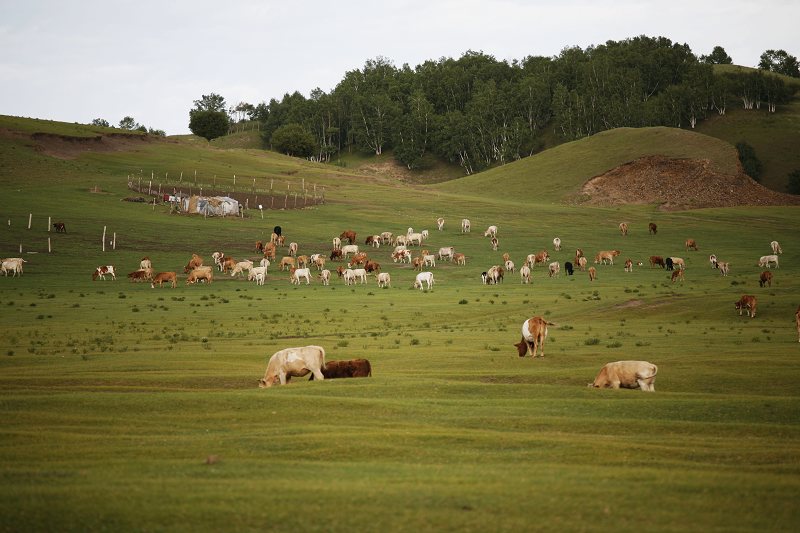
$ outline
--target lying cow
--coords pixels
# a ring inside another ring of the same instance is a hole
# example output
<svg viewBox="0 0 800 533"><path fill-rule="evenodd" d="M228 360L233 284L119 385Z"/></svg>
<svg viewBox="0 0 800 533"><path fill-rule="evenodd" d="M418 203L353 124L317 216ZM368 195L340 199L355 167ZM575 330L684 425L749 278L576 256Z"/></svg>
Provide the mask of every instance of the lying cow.
<svg viewBox="0 0 800 533"><path fill-rule="evenodd" d="M317 380L325 380L322 369L325 365L325 349L319 346L309 345L309 346L281 349L270 357L264 377L259 382L259 388L267 388L277 384L285 385L293 377L302 377L311 372Z"/></svg>
<svg viewBox="0 0 800 533"><path fill-rule="evenodd" d="M610 388L617 389L621 388L636 389L640 389L644 391L654 392L654 381L658 370L657 366L646 361L618 361L605 364L596 377L593 383L588 384L589 387L600 388Z"/></svg>
<svg viewBox="0 0 800 533"><path fill-rule="evenodd" d="M371 377L371 365L369 361L365 359L355 359L351 360L327 361L325 365L322 369L322 373L325 379L353 378L364 377ZM316 377L312 374L308 381L313 381Z"/></svg>

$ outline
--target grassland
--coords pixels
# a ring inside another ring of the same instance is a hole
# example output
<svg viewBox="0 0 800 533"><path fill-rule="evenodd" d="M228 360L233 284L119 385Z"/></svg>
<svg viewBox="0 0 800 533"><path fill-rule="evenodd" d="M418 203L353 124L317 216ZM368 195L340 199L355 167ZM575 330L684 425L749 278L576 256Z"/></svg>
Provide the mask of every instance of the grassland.
<svg viewBox="0 0 800 533"><path fill-rule="evenodd" d="M658 150L670 155L711 152L666 130L646 149L631 130L618 132L624 140L596 139L598 150L575 142L550 163L482 176L506 189L481 188L478 176L435 186L416 186L248 150L218 150L196 143L149 143L128 152L88 153L74 159L53 159L15 138L0 137L0 195L4 200L0 255L17 257L22 243L26 274L20 278L0 278L0 496L0 531L528 531L533 530L788 531L800 524L800 371L793 315L799 302L800 213L795 207L716 209L664 213L648 207L574 208L560 202L577 184L616 158ZM273 266L265 287L220 277L210 285L155 289L123 279L147 254L159 270L180 270L193 251L207 257L217 248L236 258L254 257L252 247L277 223L304 253L328 251L330 238L351 227L360 234L430 229L430 250L451 245L468 256L468 266L437 265L433 291L412 290L412 268L391 263L386 247L370 253L392 274L393 286L294 285ZM329 203L313 209L246 213L244 220L171 216L166 208L123 202L128 174L192 177L196 169L201 183L245 176L266 182L325 184ZM546 248L563 264L578 246L588 253L618 247L624 257L645 261L652 254L687 257L686 282L674 285L661 269L601 266L595 283L582 273L550 279L537 267L530 287L509 274L502 285L481 286L478 275L507 251L519 266L526 254ZM270 355L282 347L315 343L326 347L329 359L367 357L373 364L373 378L290 384L264 391L255 387ZM585 388L605 361L642 358L659 365L655 394ZM514 350L522 321L535 313L554 321L543 360L519 359ZM756 262L776 238L785 249L771 288L759 288ZM738 317L732 304L743 293L758 294L757 318ZM115 281L91 281L94 266L111 263L123 274ZM491 223L500 225L500 250L493 253L481 230ZM729 278L708 267L708 252L732 263ZM117 250L100 251L103 225L117 234ZM47 216L67 223L67 235L47 232ZM549 188L560 175L553 190L539 197L520 196L527 187ZM474 232L460 234L459 220L469 216ZM701 252L684 251L685 238L696 238ZM565 251L552 253L551 239L558 234ZM621 238L616 224L628 221L631 235ZM656 237L646 233L650 220L660 225ZM446 217L444 232L434 229L437 216Z"/></svg>

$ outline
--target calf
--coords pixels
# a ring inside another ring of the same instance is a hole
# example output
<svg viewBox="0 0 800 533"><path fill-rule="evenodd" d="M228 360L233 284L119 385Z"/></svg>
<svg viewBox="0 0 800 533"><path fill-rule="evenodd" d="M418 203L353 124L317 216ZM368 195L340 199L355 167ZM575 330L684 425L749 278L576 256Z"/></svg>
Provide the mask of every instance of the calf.
<svg viewBox="0 0 800 533"><path fill-rule="evenodd" d="M152 269L139 269L128 274L127 277L132 281L130 282L148 281L152 280L154 274Z"/></svg>
<svg viewBox="0 0 800 533"><path fill-rule="evenodd" d="M739 316L741 316L743 311L746 311L748 315L753 319L756 313L757 301L756 296L752 295L742 295L740 299L735 304L735 309L739 311Z"/></svg>
<svg viewBox="0 0 800 533"><path fill-rule="evenodd" d="M175 272L158 272L153 278L151 284L151 288L155 288L156 283L161 287L162 287L163 282L167 282L171 284L172 288L176 288L177 280L177 276Z"/></svg>
<svg viewBox="0 0 800 533"><path fill-rule="evenodd" d="M457 253L453 254L453 259L456 264L461 266L465 266L466 265L466 261L465 254L461 253Z"/></svg>
<svg viewBox="0 0 800 533"><path fill-rule="evenodd" d="M763 271L760 275L759 283L762 288L766 285L768 285L771 289L771 284L773 276L772 272L767 271Z"/></svg>
<svg viewBox="0 0 800 533"><path fill-rule="evenodd" d="M371 365L369 361L365 359L356 359L352 360L327 361L321 370L325 379L353 378L366 377L371 377ZM315 380L313 373L308 381Z"/></svg>
<svg viewBox="0 0 800 533"><path fill-rule="evenodd" d="M658 370L657 366L646 361L618 361L616 362L608 363L600 370L593 383L588 383L588 387L620 389L618 388L639 389L643 391L654 392L654 381Z"/></svg>
<svg viewBox="0 0 800 533"><path fill-rule="evenodd" d="M257 285L264 285L267 274L267 266L261 266L250 269L247 279L250 281L255 281Z"/></svg>
<svg viewBox="0 0 800 533"><path fill-rule="evenodd" d="M672 271L671 280L673 283L678 280L682 282L684 281L684 270L680 269Z"/></svg>

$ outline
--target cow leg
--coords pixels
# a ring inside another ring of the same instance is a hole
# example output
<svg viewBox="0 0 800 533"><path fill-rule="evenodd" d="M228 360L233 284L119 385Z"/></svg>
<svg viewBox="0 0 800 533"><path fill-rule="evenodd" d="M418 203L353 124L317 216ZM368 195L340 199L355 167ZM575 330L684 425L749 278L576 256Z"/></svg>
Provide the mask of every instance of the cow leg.
<svg viewBox="0 0 800 533"><path fill-rule="evenodd" d="M655 389L651 389L651 386L648 379L644 378L637 378L637 383L639 384L639 388L643 391L650 391Z"/></svg>
<svg viewBox="0 0 800 533"><path fill-rule="evenodd" d="M313 379L323 380L325 379L320 369L315 369L317 370L312 371L312 375Z"/></svg>
<svg viewBox="0 0 800 533"><path fill-rule="evenodd" d="M287 377L285 372L281 371L279 373L279 378L281 385L285 385L287 382Z"/></svg>

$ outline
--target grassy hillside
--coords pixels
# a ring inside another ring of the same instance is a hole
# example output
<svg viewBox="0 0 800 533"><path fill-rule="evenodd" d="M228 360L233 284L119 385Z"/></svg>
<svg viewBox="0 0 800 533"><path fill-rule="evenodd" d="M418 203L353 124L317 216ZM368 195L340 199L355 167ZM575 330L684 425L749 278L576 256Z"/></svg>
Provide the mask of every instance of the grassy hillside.
<svg viewBox="0 0 800 533"><path fill-rule="evenodd" d="M800 302L800 218L797 208L736 208L664 213L647 207L573 208L559 203L581 182L625 157L659 148L668 154L703 154L724 167L727 145L701 135L658 129L597 136L495 171L436 186L421 186L246 149L223 150L204 144L170 140L130 143L109 151L76 151L73 158L53 158L25 135L0 134L1 255L26 258L23 277L0 277L0 480L0 531L221 531L482 531L636 529L659 531L788 531L800 522L796 498L800 485L800 374L794 312ZM413 290L413 268L391 262L387 246L368 251L392 277L392 287L313 283L295 286L273 264L264 287L218 274L211 285L187 286L181 269L194 251L207 259L216 249L238 259L257 258L252 246L278 223L303 254L329 252L331 239L349 227L364 235L430 229L429 250L451 245L467 255L467 266L437 263L433 291ZM315 182L326 185L328 204L310 209L247 212L244 219L171 216L166 207L122 202L129 173L192 181L196 169L199 184L256 177L259 187ZM280 348L320 343L330 359L369 358L372 378L313 382L297 379L284 388L257 389L269 356ZM501 285L481 285L479 275L507 252L519 268L527 254L546 247L563 266L580 246L588 255L614 248L646 265L625 273L621 264L599 266L595 283L583 272L551 278L536 266L530 286L510 272ZM585 387L605 362L639 358L659 365L655 392L596 390ZM536 313L552 321L543 359L518 358L514 347L522 322ZM146 254L158 269L179 271L179 287L158 289L125 279ZM759 288L756 261L777 238L784 250L771 287ZM686 281L672 284L668 273L645 264L651 254L686 257ZM739 317L732 306L742 293L758 295L757 317ZM94 267L114 263L118 280L91 281ZM492 251L482 231L489 224L500 225L500 249ZM709 252L732 263L728 278L708 266ZM117 234L117 250L101 251L102 226ZM48 233L47 217L67 223L67 234ZM470 217L474 232L461 234L458 221ZM685 252L686 237L696 238L700 252ZM631 235L622 238L616 225L628 221ZM558 234L565 249L555 253L550 241ZM659 223L658 235L646 233L650 220ZM438 215L446 219L443 232L435 230Z"/></svg>

